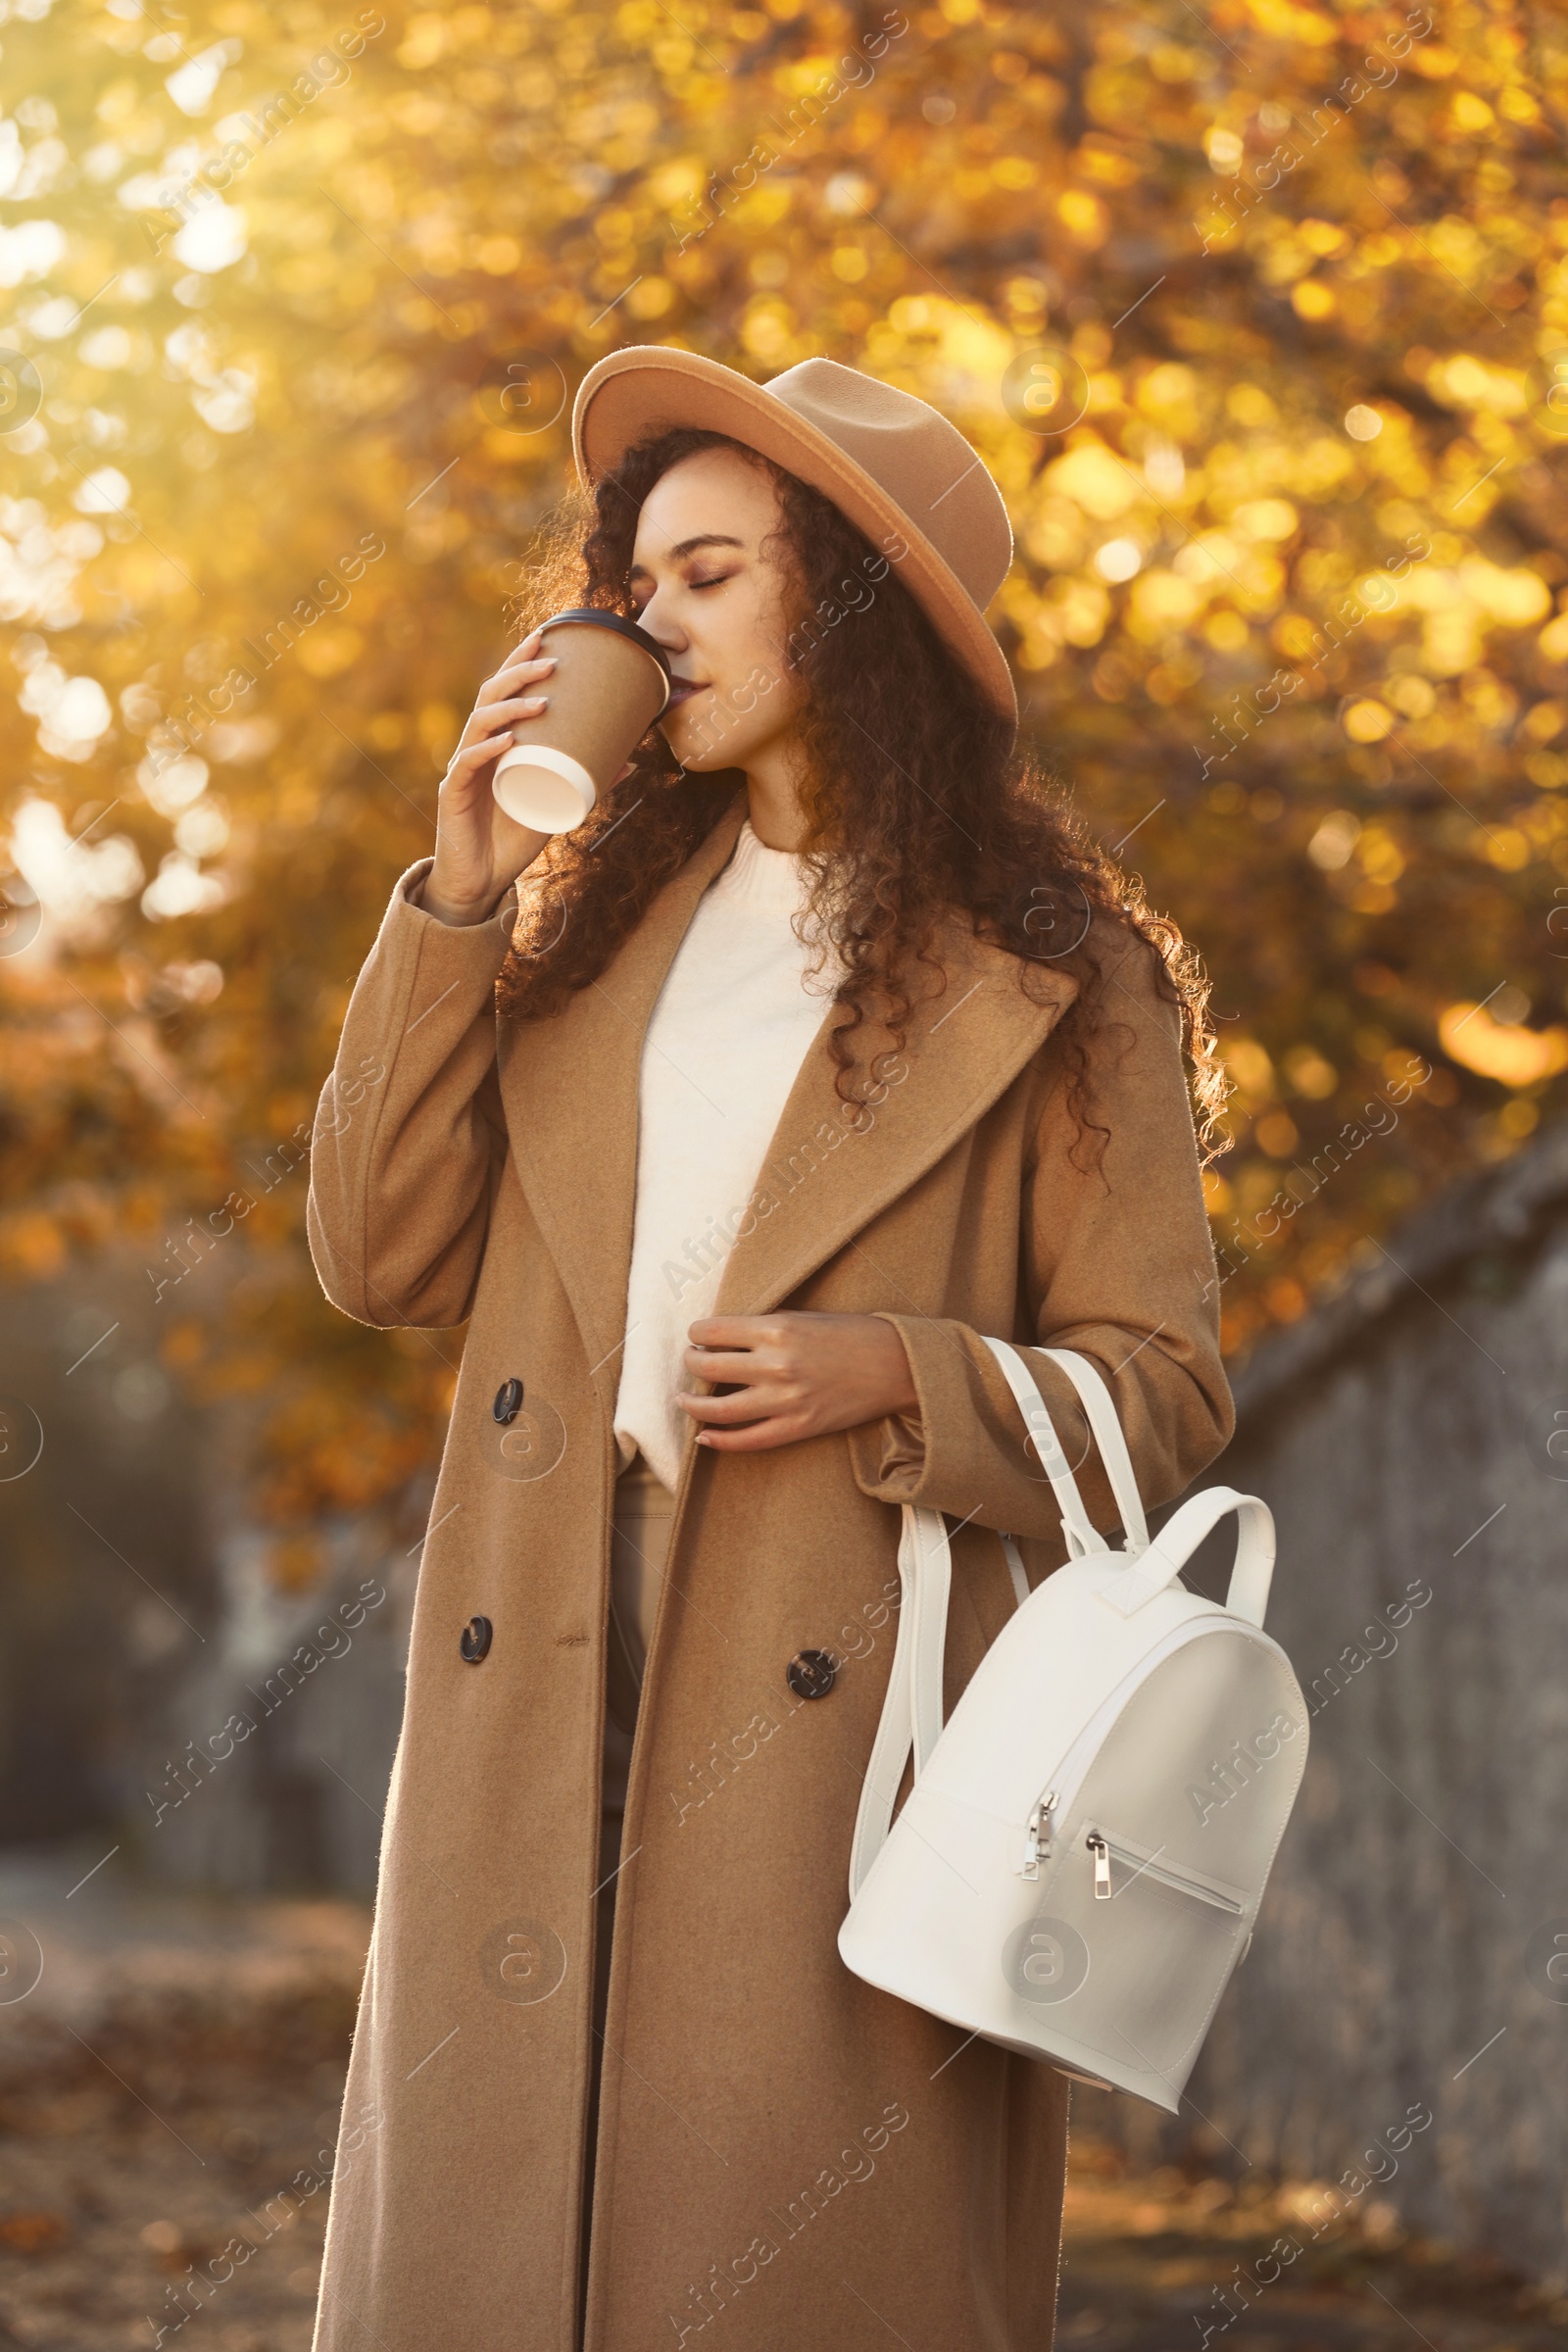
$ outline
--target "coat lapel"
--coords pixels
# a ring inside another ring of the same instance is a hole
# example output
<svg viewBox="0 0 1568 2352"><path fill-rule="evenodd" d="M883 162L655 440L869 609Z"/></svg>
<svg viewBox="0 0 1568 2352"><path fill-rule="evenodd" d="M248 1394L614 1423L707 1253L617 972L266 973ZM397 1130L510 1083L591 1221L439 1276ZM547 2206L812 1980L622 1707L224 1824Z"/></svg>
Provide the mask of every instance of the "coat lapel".
<svg viewBox="0 0 1568 2352"><path fill-rule="evenodd" d="M517 1177L548 1246L576 1318L596 1384L612 1411L619 1378L635 1203L640 1061L647 1025L662 982L703 892L730 856L748 808L740 791L681 871L664 886L600 980L577 993L558 1016L532 1023L500 1022L498 1059L502 1097Z"/></svg>
<svg viewBox="0 0 1568 2352"><path fill-rule="evenodd" d="M932 1167L994 1103L1040 1047L1079 992L1069 975L1047 970L1038 999L1024 996L1014 956L980 942L954 920L939 943L949 984L940 998L913 1007L902 1053L864 1027L858 1033L858 1063L878 1070L886 1089L871 1104L872 1124L858 1123L835 1091L835 1071L827 1042L833 1013L808 1052L782 1113L757 1184L754 1217L743 1221L726 1264L713 1312L721 1314L768 1313Z"/></svg>
<svg viewBox="0 0 1568 2352"><path fill-rule="evenodd" d="M743 1222L725 1266L714 1312L767 1313L939 1160L1001 1096L1073 1002L1078 985L1067 975L1040 967L1046 985L1035 1000L1023 995L1013 956L977 941L954 921L940 942L949 984L942 997L914 1008L902 1054L868 1024L858 1033L862 1057L888 1047L885 1093L858 1126L836 1093L827 1035L838 1014L830 1010L795 1080L758 1179L754 1217ZM516 1172L577 1318L596 1385L612 1412L619 1378L635 1203L640 1062L652 1008L702 894L731 855L748 805L739 792L686 865L666 884L600 981L577 993L558 1016L535 1023L502 1022L499 1054L502 1095Z"/></svg>

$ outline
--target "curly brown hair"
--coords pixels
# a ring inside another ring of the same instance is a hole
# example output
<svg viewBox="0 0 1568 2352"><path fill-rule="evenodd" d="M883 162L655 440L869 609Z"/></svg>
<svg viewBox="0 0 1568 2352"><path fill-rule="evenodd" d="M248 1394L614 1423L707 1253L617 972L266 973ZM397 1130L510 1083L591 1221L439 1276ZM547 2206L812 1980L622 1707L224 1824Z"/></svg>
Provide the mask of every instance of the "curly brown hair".
<svg viewBox="0 0 1568 2352"><path fill-rule="evenodd" d="M889 562L828 498L772 462L717 431L683 427L645 438L587 493L571 492L539 528L526 587L511 602L519 639L552 612L587 606L635 616L627 581L642 504L663 472L702 449L728 447L771 478L783 515L777 538L787 585L787 661L808 687L797 720L810 774L803 793L808 898L797 926L821 925L845 966L836 1001L846 1010L828 1037L841 1101L863 1101L856 1032L877 1016L902 1050L921 966L927 974L922 1001L947 985L936 939L944 918L966 916L975 935L1015 955L1020 986L1034 996L1040 964L1054 963L1078 981L1080 993L1054 1033L1064 1053L1068 1106L1080 1130L1099 1127L1090 1114L1086 1036L1103 1023L1107 953L1140 939L1154 958L1157 991L1179 1007L1204 1161L1226 1147L1218 1125L1228 1090L1207 1010L1208 981L1175 923L1148 907L1141 886L1092 842L1050 765L1014 735L939 635ZM548 1017L603 972L663 884L687 862L745 779L739 767L695 774L680 767L655 726L634 753L635 773L604 796L582 827L555 837L523 879L515 936L497 982L497 1009L518 1022Z"/></svg>

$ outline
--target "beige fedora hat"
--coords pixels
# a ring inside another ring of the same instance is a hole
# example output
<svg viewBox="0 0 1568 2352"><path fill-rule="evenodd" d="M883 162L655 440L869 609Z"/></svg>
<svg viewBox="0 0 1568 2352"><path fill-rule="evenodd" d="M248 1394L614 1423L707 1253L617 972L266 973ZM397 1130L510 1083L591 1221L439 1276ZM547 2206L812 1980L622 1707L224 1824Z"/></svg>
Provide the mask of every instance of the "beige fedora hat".
<svg viewBox="0 0 1568 2352"><path fill-rule="evenodd" d="M983 462L956 427L926 401L824 357L804 360L761 385L710 358L676 348L633 345L607 355L592 367L579 385L572 416L573 450L580 479L590 489L639 440L654 431L695 426L722 432L773 461L829 498L883 552L893 553L888 533L901 533L908 552L897 560L899 576L1000 713L1017 725L1017 698L1005 658L984 615L1011 564L1012 535L1003 497Z"/></svg>

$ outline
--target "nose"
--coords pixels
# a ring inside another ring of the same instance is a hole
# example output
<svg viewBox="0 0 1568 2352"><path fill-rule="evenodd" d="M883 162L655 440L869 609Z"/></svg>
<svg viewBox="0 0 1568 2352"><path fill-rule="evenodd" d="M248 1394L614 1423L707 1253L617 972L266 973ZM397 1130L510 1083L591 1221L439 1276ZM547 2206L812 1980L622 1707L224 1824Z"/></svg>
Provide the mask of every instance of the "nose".
<svg viewBox="0 0 1568 2352"><path fill-rule="evenodd" d="M657 585L637 616L639 625L652 636L668 653L674 654L685 650L687 640L684 632L668 617L667 601L662 599L662 586Z"/></svg>

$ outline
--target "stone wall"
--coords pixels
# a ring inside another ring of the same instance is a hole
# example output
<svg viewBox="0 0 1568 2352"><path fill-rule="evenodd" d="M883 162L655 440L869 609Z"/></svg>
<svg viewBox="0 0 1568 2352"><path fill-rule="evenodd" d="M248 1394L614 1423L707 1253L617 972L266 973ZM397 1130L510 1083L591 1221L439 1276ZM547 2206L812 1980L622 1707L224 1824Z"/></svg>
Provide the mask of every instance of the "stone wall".
<svg viewBox="0 0 1568 2352"><path fill-rule="evenodd" d="M1568 2109L1568 1124L1489 1177L1465 1186L1390 1238L1376 1265L1323 1311L1270 1343L1236 1379L1239 1431L1209 1478L1263 1495L1277 1516L1280 1550L1267 1627L1292 1657L1311 1709L1309 1763L1248 1958L1229 1987L1178 2120L1104 2093L1074 2094L1085 2128L1115 2133L1143 2156L1179 2154L1183 2141L1317 2180L1346 2181L1355 2203L1392 2203L1405 2227L1489 2250L1533 2272L1567 2272ZM1420 2103L1435 2121L1396 2153L1386 2135ZM1205 1561L1205 1590L1224 1591L1218 1555Z"/></svg>

